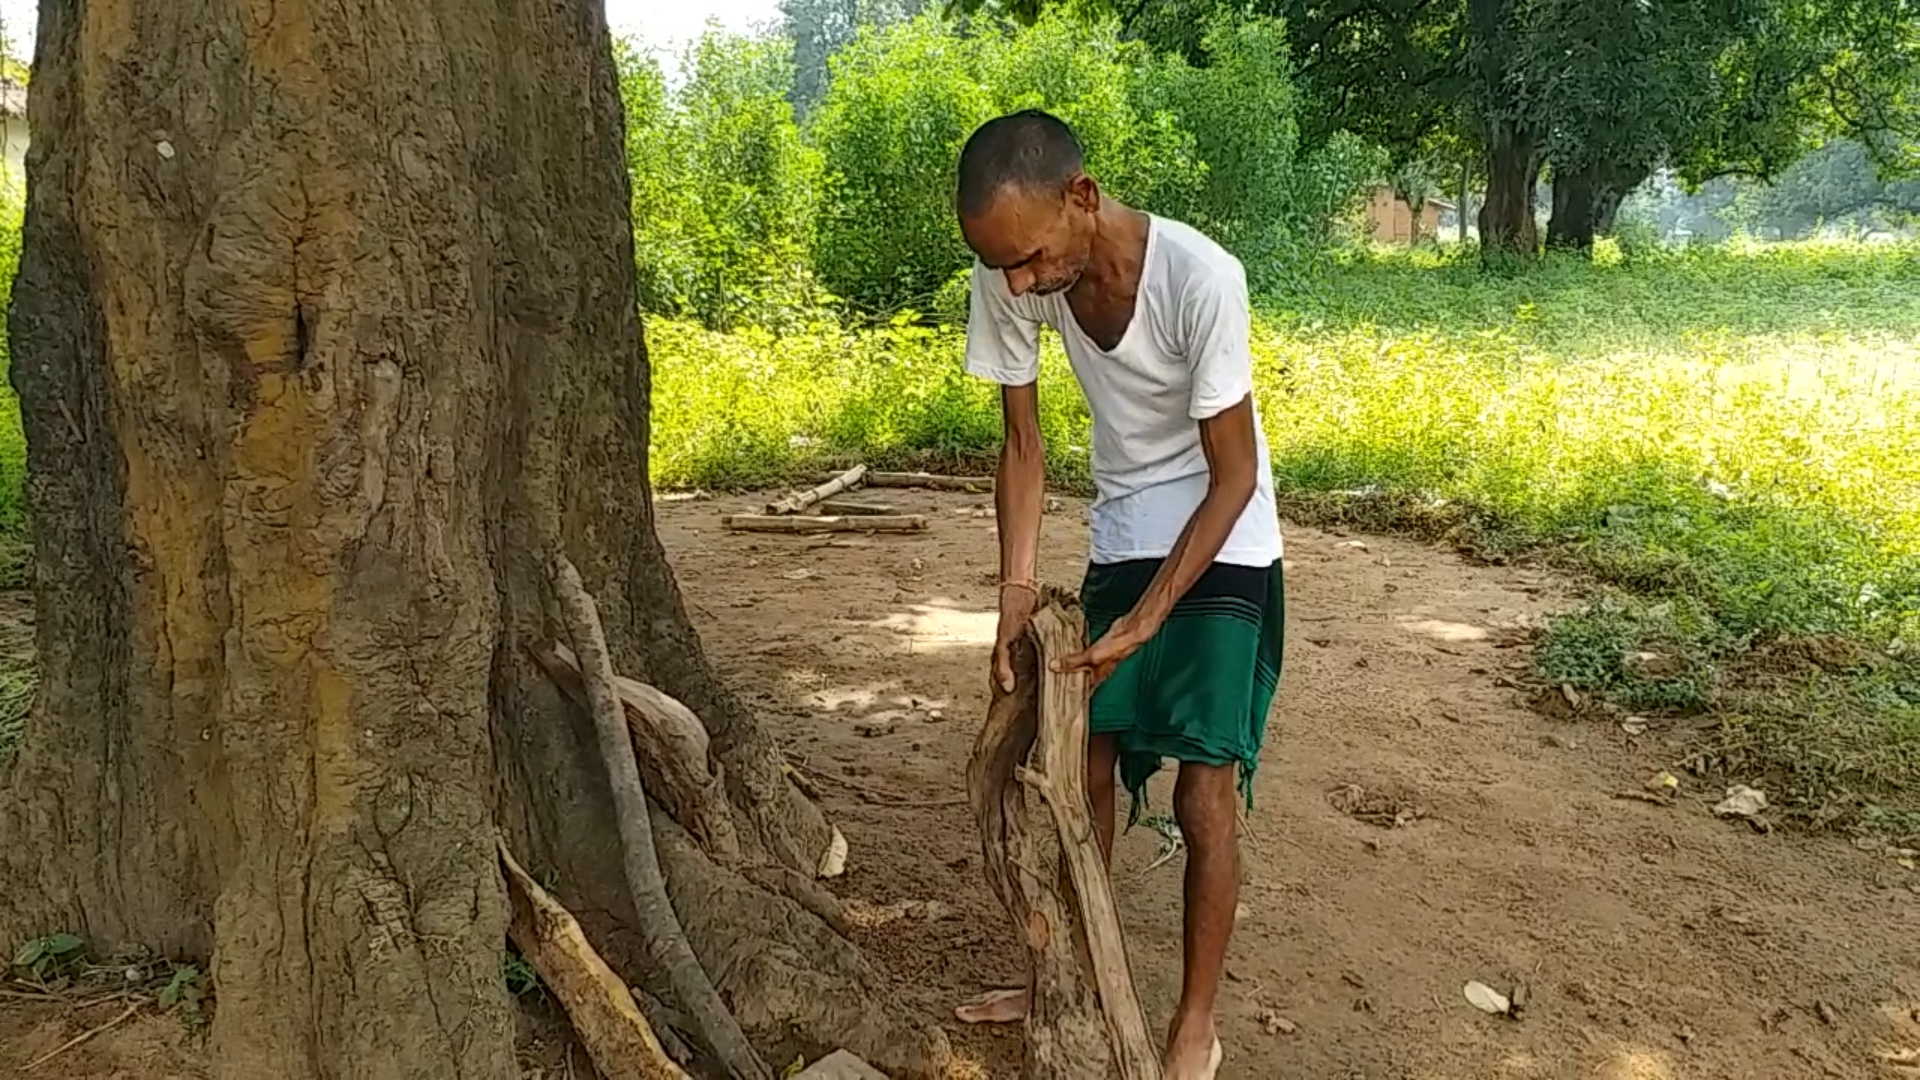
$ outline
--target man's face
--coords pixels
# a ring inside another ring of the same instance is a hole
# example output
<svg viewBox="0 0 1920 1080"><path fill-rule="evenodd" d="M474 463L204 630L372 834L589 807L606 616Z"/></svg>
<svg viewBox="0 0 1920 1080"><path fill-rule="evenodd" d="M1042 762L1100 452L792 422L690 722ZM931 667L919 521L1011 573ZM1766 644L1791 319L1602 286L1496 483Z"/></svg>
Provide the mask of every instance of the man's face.
<svg viewBox="0 0 1920 1080"><path fill-rule="evenodd" d="M1089 261L1099 194L1093 180L1080 174L1061 191L1032 191L1010 186L1002 189L980 215L960 218L964 238L986 266L1003 271L1010 292L1016 296L1031 293L1044 295L1070 288L1086 270Z"/></svg>

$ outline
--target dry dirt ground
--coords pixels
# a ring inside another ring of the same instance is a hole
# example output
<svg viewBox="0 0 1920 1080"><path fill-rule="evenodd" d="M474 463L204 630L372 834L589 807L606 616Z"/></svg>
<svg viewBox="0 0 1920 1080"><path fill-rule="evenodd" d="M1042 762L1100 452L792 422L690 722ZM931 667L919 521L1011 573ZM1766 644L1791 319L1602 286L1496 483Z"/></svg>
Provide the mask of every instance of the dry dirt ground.
<svg viewBox="0 0 1920 1080"><path fill-rule="evenodd" d="M1573 601L1560 581L1530 567L1481 567L1419 543L1288 528L1289 647L1243 851L1243 912L1222 997L1223 1079L1514 1080L1529 1078L1757 1080L1815 1077L1920 1079L1920 875L1838 839L1761 833L1710 814L1720 793L1685 784L1670 808L1625 798L1675 757L1675 733L1659 724L1634 737L1609 722L1545 720L1510 682L1526 665L1510 631ZM996 604L994 523L985 496L889 491L870 495L933 518L926 535L822 538L730 534L719 518L766 501L748 496L662 503L659 525L713 660L765 715L851 839L853 860L835 889L865 917L860 941L929 1018L944 1020L973 1076L1017 1076L1016 1029L967 1028L950 1020L951 1005L983 988L1019 981L1021 951L981 875L977 835L962 800L963 768L987 701L986 667ZM1137 826L1117 844L1116 889L1150 1022L1163 1026L1179 985L1180 855L1152 870L1162 835ZM35 1075L138 1079L201 1076L172 1019L141 1016L43 1066ZM119 1011L104 1005L80 1016L17 1010L0 1020L0 1075ZM1061 499L1046 519L1042 573L1053 582L1075 584L1084 553L1083 503ZM1515 1019L1476 1012L1461 992L1469 979L1527 993ZM1154 788L1155 809L1167 808L1167 774Z"/></svg>

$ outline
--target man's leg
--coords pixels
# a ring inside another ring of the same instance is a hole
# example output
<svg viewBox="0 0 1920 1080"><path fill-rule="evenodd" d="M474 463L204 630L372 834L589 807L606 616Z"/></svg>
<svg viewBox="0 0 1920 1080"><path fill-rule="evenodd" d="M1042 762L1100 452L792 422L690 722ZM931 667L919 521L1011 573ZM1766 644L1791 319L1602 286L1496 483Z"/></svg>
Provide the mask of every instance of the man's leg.
<svg viewBox="0 0 1920 1080"><path fill-rule="evenodd" d="M1110 872L1116 831L1117 770L1119 754L1118 738L1110 734L1092 734L1089 740L1086 782L1094 824L1104 863Z"/></svg>
<svg viewBox="0 0 1920 1080"><path fill-rule="evenodd" d="M1093 734L1089 740L1086 782L1096 832L1104 862L1110 868L1116 830L1117 768L1119 752L1117 737L1107 734ZM1030 990L1021 988L989 991L970 1000L956 1009L956 1018L967 1023L1009 1023L1024 1019L1030 1006Z"/></svg>
<svg viewBox="0 0 1920 1080"><path fill-rule="evenodd" d="M1165 1058L1166 1080L1210 1080L1219 1063L1215 1024L1215 999L1235 918L1239 880L1236 827L1237 767L1182 763L1175 790L1175 813L1188 849L1184 882L1184 961L1181 997L1170 1027Z"/></svg>

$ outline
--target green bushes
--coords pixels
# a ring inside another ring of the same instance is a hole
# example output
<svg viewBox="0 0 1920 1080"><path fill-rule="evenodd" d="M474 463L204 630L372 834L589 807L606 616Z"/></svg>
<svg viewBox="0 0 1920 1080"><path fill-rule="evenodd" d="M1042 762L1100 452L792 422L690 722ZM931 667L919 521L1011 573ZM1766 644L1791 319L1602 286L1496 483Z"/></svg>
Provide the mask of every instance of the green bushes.
<svg viewBox="0 0 1920 1080"><path fill-rule="evenodd" d="M780 39L753 39L710 32L685 57L682 88L670 93L660 67L625 44L616 47L616 62L627 119L627 148L642 306L651 313L695 318L716 329L742 325L793 326L819 302L809 262L820 179L820 156L801 141L786 97L791 80L789 49Z"/></svg>
<svg viewBox="0 0 1920 1080"><path fill-rule="evenodd" d="M1284 26L1273 18L1216 19L1201 38L1205 66L1193 66L1177 55L1154 61L1142 87L1146 113L1171 117L1181 130L1194 133L1192 156L1200 164L1199 183L1190 190L1160 194L1148 207L1191 223L1235 253L1247 267L1250 287L1259 294L1302 285L1303 272L1327 246L1330 224L1346 213L1383 162L1380 155L1344 134L1310 153L1302 152L1296 115L1298 110Z"/></svg>
<svg viewBox="0 0 1920 1080"><path fill-rule="evenodd" d="M930 15L880 31L866 30L832 61L832 78L810 132L824 159L827 184L814 261L827 288L865 311L882 313L909 306L928 307L936 291L968 260L951 208L952 172L961 145L974 127L994 115L993 98L975 77L977 44L948 32Z"/></svg>
<svg viewBox="0 0 1920 1080"><path fill-rule="evenodd" d="M1299 145L1290 70L1281 25L1269 19L1221 23L1205 35L1201 64L1156 56L1140 41L1121 41L1116 25L1050 12L1029 28L976 20L962 29L931 14L860 33L831 59L832 80L802 132L785 103L790 50L784 40L709 35L687 56L685 87L670 92L659 68L621 50L644 306L653 313L695 318L713 328L751 324L790 328L821 296L814 280L860 314L887 317L908 309L951 316L965 306L960 276L970 261L951 208L953 168L964 139L994 114L1043 107L1073 124L1088 151L1090 171L1123 202L1188 221L1217 237L1247 263L1251 280L1260 291L1296 287L1327 244L1329 224L1351 207L1378 162L1355 141L1344 137L1309 152Z"/></svg>

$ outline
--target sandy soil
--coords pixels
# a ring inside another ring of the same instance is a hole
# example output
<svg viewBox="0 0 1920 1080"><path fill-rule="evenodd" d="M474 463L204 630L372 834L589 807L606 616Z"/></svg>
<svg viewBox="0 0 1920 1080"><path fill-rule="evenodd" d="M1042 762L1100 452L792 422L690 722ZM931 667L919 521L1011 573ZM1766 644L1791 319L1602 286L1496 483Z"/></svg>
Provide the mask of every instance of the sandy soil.
<svg viewBox="0 0 1920 1080"><path fill-rule="evenodd" d="M1920 875L1842 840L1759 833L1708 811L1721 793L1686 786L1671 808L1620 798L1670 762L1678 734L1657 724L1636 738L1607 723L1551 721L1532 712L1512 681L1526 666L1512 631L1573 599L1543 570L1480 567L1421 544L1288 528L1289 646L1244 852L1243 906L1223 999L1224 1078L1371 1080L1920 1078ZM986 497L888 491L866 495L933 518L927 535L832 539L730 534L719 516L760 506L764 496L663 503L659 527L713 658L781 736L853 843L851 871L834 887L872 922L860 941L930 1019L943 1020L977 1076L1017 1076L1016 1031L952 1023L950 1005L984 987L1019 981L1021 952L981 876L977 836L961 799L963 767L986 704L986 666L996 604L994 526ZM1162 837L1142 827L1120 837L1116 885L1149 1020L1163 1025L1178 989L1180 856L1149 872ZM62 1055L35 1075L139 1080L204 1075L171 1018L140 1016ZM119 1012L112 1004L77 1013L17 1005L0 1013L0 1076ZM1084 554L1083 504L1061 499L1046 522L1043 575L1075 584ZM1468 979L1527 994L1517 1020L1478 1013L1461 993ZM1164 810L1171 777L1163 774L1153 794Z"/></svg>
<svg viewBox="0 0 1920 1080"><path fill-rule="evenodd" d="M1767 835L1710 814L1722 791L1686 790L1673 808L1619 798L1668 764L1676 734L1657 725L1635 738L1614 726L1543 719L1509 681L1527 666L1511 631L1573 600L1545 571L1475 566L1422 544L1288 528L1289 638L1286 669L1258 779L1223 1017L1227 1078L1662 1078L1919 1077L1882 1057L1920 1049L1920 876L1840 840ZM862 943L897 974L930 1018L983 987L1019 981L1021 952L981 875L977 835L960 797L964 764L987 701L986 672L996 605L994 523L986 496L869 493L934 521L927 536L837 540L731 535L718 519L764 500L734 498L663 505L660 527L713 658L761 707L808 773L819 778L855 852L841 895L875 904L933 899L953 905L951 918L899 920L867 933ZM1179 989L1180 857L1148 873L1162 838L1138 826L1116 846L1117 890L1149 1020L1163 1025ZM1046 520L1042 572L1049 581L1077 584L1086 547L1082 503L1062 499ZM957 1043L990 1077L1017 1075L1014 1031L947 1024ZM1519 1020L1480 1014L1462 996L1468 979L1529 992ZM863 735L862 724L893 717L887 734ZM1154 804L1166 809L1171 777L1162 772Z"/></svg>

